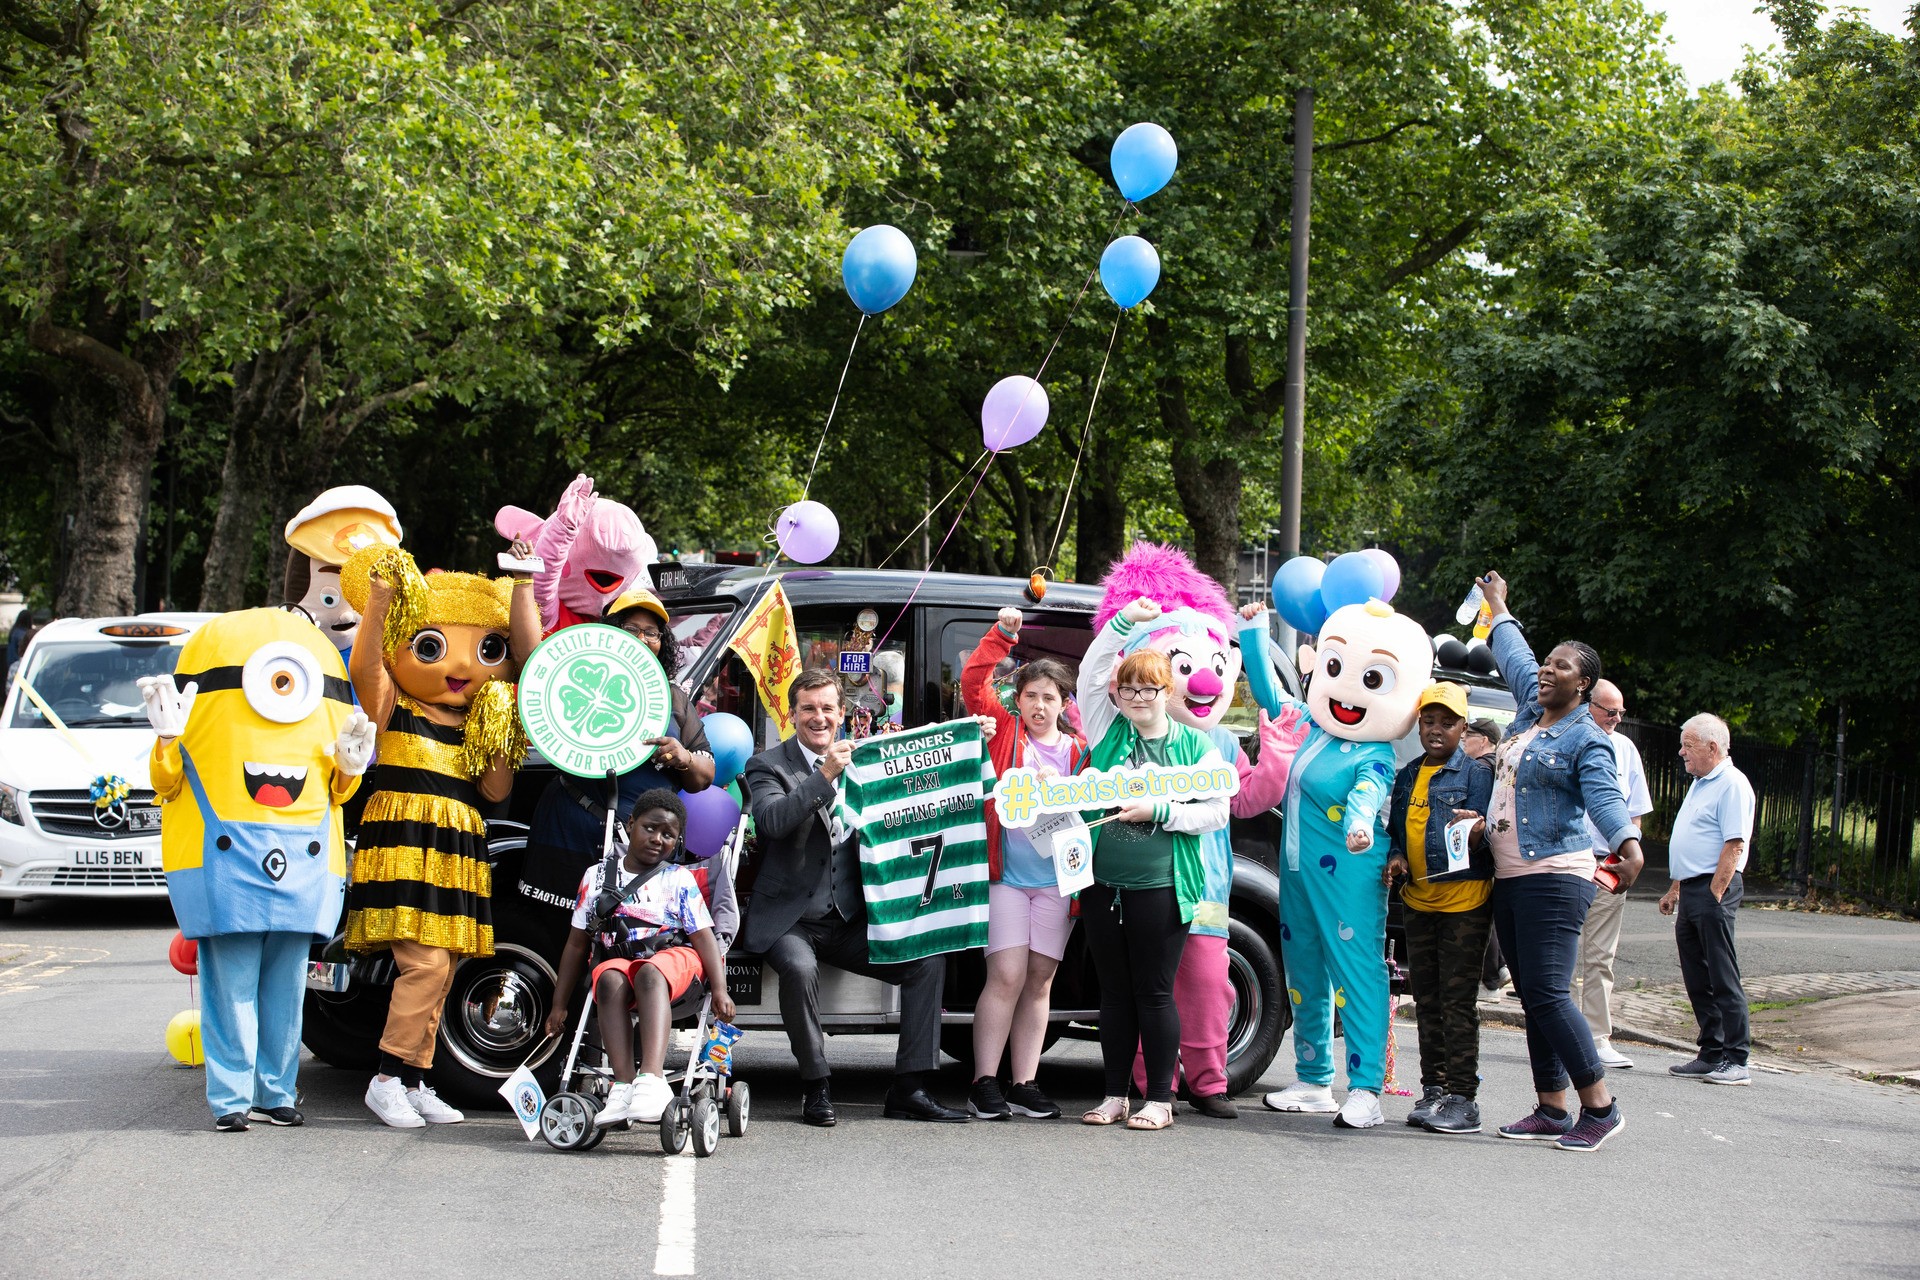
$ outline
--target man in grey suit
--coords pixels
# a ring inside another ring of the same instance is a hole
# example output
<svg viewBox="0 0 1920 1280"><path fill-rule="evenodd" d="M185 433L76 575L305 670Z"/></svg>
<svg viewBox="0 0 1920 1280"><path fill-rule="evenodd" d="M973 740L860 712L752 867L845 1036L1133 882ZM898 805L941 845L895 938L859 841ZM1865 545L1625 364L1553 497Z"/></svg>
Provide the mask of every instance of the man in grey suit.
<svg viewBox="0 0 1920 1280"><path fill-rule="evenodd" d="M778 976L781 1014L803 1080L803 1120L820 1127L836 1124L818 1007L818 971L823 964L873 977L901 987L902 1019L896 1056L896 1075L883 1112L887 1117L953 1123L966 1122L966 1112L941 1105L925 1089L938 1064L945 957L935 956L899 965L873 965L868 958L865 911L856 839L851 832L836 831L831 813L841 775L850 763L853 743L836 739L843 716L838 680L829 672L811 669L797 676L788 694L795 727L794 737L753 757L742 772L759 844L759 868L735 950L762 954Z"/></svg>

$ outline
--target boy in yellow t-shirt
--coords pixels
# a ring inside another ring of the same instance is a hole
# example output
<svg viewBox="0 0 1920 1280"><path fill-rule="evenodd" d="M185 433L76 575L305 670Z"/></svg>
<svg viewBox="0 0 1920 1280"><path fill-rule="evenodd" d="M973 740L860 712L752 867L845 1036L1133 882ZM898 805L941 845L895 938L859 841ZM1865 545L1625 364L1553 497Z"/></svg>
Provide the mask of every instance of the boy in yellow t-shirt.
<svg viewBox="0 0 1920 1280"><path fill-rule="evenodd" d="M1484 816L1491 799L1493 775L1487 763L1470 758L1459 744L1466 726L1467 690L1456 683L1434 682L1420 698L1417 731L1425 754L1404 766L1396 777L1388 826L1390 842L1389 880L1405 877L1401 898L1407 941L1408 983L1415 1002L1420 1044L1423 1096L1408 1117L1408 1125L1446 1134L1479 1133L1477 986L1491 921L1492 860L1485 844L1483 824L1475 825L1464 859L1449 850L1448 829Z"/></svg>

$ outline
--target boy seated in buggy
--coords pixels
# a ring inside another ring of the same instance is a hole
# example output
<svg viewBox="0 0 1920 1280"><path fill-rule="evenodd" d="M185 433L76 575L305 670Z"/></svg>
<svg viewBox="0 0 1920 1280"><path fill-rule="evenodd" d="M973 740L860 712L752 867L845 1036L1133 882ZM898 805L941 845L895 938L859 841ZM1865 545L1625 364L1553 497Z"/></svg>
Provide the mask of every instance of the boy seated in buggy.
<svg viewBox="0 0 1920 1280"><path fill-rule="evenodd" d="M671 860L680 848L686 819L684 805L673 791L653 788L637 798L627 825L627 852L616 868L617 884L603 884L608 863L595 863L583 875L568 938L560 961L554 1007L543 1029L550 1038L566 1032L570 1002L592 949L596 961L592 973L599 1031L614 1077L604 1108L594 1118L598 1126L626 1120L656 1123L674 1094L664 1075L674 1002L686 994L696 977L704 977L716 1019L729 1020L735 1012L725 984L725 968L712 917L694 871ZM637 1065L632 1028L637 1021L639 1049Z"/></svg>

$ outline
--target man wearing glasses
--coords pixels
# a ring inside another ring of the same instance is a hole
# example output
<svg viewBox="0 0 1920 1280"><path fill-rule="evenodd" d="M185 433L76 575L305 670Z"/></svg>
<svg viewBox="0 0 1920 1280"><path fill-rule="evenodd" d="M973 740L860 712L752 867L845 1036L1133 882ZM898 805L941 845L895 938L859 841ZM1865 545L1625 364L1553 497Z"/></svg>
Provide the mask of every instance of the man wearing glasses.
<svg viewBox="0 0 1920 1280"><path fill-rule="evenodd" d="M1619 943L1627 894L1597 893L1586 917L1576 969L1573 995L1592 1032L1601 1064L1611 1069L1631 1069L1634 1063L1611 1045L1610 999L1614 984L1614 966ZM1625 713L1623 694L1612 682L1602 679L1594 687L1588 709L1594 721L1610 738L1618 764L1617 776L1631 818L1636 821L1653 808L1640 755L1634 743L1617 730ZM1604 860L1611 852L1603 836L1588 819L1596 857Z"/></svg>

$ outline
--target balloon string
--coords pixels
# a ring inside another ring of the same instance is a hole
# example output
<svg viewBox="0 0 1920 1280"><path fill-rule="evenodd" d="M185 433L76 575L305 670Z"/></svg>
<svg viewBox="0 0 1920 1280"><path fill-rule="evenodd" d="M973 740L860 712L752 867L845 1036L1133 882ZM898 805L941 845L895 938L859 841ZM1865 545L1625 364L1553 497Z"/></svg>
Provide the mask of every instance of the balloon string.
<svg viewBox="0 0 1920 1280"><path fill-rule="evenodd" d="M1090 400L1086 421L1084 425L1069 482L1063 495L1061 508L1046 563L1047 567L1052 568L1077 480L1077 473L1090 437L1091 423L1120 326L1126 314L1123 309L1118 311L1115 322Z"/></svg>
<svg viewBox="0 0 1920 1280"><path fill-rule="evenodd" d="M1035 382L1041 381L1045 370L1058 347L1078 307L1098 275L1098 263L1090 270L1069 310L1068 314L1056 334L1034 377ZM1111 241L1113 232L1117 230L1127 214L1135 209L1132 201L1125 201L1122 209L1108 229L1107 238Z"/></svg>
<svg viewBox="0 0 1920 1280"><path fill-rule="evenodd" d="M884 568L932 518L934 512L948 500L968 478L974 467L979 465L981 458L976 458L950 489L938 500L929 506L918 522L902 541L880 561L876 568ZM982 458L990 451L983 450Z"/></svg>
<svg viewBox="0 0 1920 1280"><path fill-rule="evenodd" d="M941 553L955 532L971 501L992 465L992 458L997 455L997 451L987 450L986 462L956 514L953 521L939 545L930 556L908 598L897 615L875 643L875 651L882 649L887 639L913 603L919 589L924 583L933 563Z"/></svg>
<svg viewBox="0 0 1920 1280"><path fill-rule="evenodd" d="M811 481L814 477L819 458L836 412L853 356L867 317L863 312L856 327L856 331L849 349L823 429L817 443L803 488L803 501L809 497Z"/></svg>

